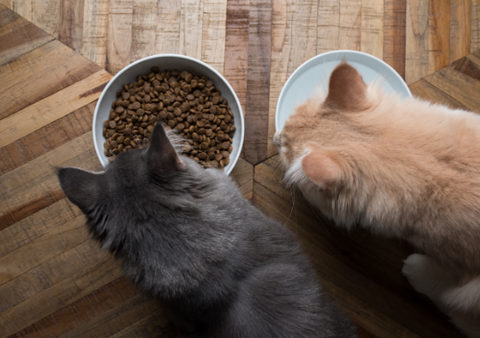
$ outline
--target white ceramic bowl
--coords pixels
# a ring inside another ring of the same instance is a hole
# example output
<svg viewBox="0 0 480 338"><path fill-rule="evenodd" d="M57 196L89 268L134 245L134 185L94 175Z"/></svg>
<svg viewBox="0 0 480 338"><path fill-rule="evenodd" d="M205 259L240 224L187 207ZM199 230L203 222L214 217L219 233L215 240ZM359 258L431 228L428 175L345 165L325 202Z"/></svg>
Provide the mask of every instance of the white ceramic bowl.
<svg viewBox="0 0 480 338"><path fill-rule="evenodd" d="M151 68L155 66L159 67L161 71L168 69L175 70L192 70L206 76L213 81L215 86L220 89L222 95L228 102L234 116L234 124L236 128L232 145L233 150L230 156L230 163L224 168L224 172L228 175L235 165L240 155L244 139L244 120L241 105L233 89L228 82L220 73L210 66L201 61L187 56L174 54L160 54L141 59L127 66L115 75L109 82L103 91L99 99L95 109L93 121L93 137L95 149L98 157L103 166L106 167L109 162L104 153L104 146L105 138L102 133L103 131L103 122L108 119L112 102L116 101L116 92L125 84L136 81L137 75L143 75L151 72Z"/></svg>
<svg viewBox="0 0 480 338"><path fill-rule="evenodd" d="M329 77L334 68L345 58L347 62L357 69L362 76L364 81L368 83L374 80L380 81L385 91L390 93L395 92L404 98L413 96L405 82L393 68L380 59L369 54L357 51L347 50L337 50L318 55L310 59L305 62L293 72L286 82L280 94L277 102L275 118L275 126L277 131L283 128L286 121L296 107L314 95L319 88L328 89L328 85Z"/></svg>

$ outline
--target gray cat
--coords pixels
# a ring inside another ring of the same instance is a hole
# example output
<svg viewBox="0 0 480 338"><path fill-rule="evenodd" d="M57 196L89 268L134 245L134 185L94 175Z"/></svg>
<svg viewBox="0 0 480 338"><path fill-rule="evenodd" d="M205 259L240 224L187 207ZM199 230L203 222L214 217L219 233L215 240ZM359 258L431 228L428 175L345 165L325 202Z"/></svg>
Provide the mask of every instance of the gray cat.
<svg viewBox="0 0 480 338"><path fill-rule="evenodd" d="M59 179L66 196L86 214L88 228L94 238L102 244L103 249L110 251L122 264L125 274L140 290L161 301L178 331L180 337L249 337L356 337L355 328L346 316L322 293L313 269L290 232L276 221L265 216L242 197L234 182L218 169L203 169L194 161L178 155L161 124L156 125L148 148L133 150L121 154L100 174L73 168L59 169Z"/></svg>

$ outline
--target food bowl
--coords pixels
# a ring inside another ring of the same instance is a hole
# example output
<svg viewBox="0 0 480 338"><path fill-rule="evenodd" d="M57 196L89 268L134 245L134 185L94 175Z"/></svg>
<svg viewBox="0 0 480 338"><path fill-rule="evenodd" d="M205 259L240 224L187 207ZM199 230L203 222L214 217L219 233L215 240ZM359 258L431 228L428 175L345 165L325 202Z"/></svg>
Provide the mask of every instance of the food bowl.
<svg viewBox="0 0 480 338"><path fill-rule="evenodd" d="M93 137L95 149L98 157L102 165L106 167L109 162L107 157L104 153L104 146L105 138L103 134L103 125L104 121L108 120L112 103L117 99L116 92L126 84L136 81L137 75L144 75L151 72L151 67L158 67L161 72L167 69L174 70L192 70L208 77L221 92L221 95L227 100L232 112L234 116L234 123L236 130L232 142L232 151L230 154L230 162L224 168L224 172L228 175L236 164L240 155L244 139L244 120L241 105L235 92L228 82L220 73L210 66L201 61L187 56L174 54L160 54L141 59L127 66L115 75L109 82L103 91L99 99L95 109L93 121Z"/></svg>
<svg viewBox="0 0 480 338"><path fill-rule="evenodd" d="M399 74L390 66L380 59L369 54L361 52L349 50L337 50L318 55L308 60L295 70L287 80L279 96L277 103L275 117L275 125L276 131L281 130L284 126L287 119L293 112L296 107L310 98L320 89L328 90L328 83L330 75L334 68L345 58L347 62L358 70L366 83L373 81L379 81L381 85L387 93L398 93L402 98L412 97L410 90Z"/></svg>

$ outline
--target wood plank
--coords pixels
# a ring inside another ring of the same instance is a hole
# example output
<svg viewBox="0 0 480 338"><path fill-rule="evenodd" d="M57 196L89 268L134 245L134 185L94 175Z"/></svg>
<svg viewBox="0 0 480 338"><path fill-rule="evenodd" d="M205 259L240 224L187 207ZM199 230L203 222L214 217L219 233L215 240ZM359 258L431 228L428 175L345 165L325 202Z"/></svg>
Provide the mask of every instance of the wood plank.
<svg viewBox="0 0 480 338"><path fill-rule="evenodd" d="M0 44L1 48L0 59L0 66L40 46L54 39L50 35L3 5L0 5Z"/></svg>
<svg viewBox="0 0 480 338"><path fill-rule="evenodd" d="M453 109L458 109L469 110L465 106L456 100L446 93L434 86L424 79L422 79L410 85L409 88L412 94L416 97L436 103L442 104L447 106Z"/></svg>
<svg viewBox="0 0 480 338"><path fill-rule="evenodd" d="M480 50L480 0L471 0L471 25L470 29L471 39L471 44L470 48L471 52L475 51Z"/></svg>
<svg viewBox="0 0 480 338"><path fill-rule="evenodd" d="M316 53L319 54L330 51L339 49L340 12L340 1L334 0L318 0L317 25L318 32L317 37L317 44L316 42L317 49Z"/></svg>
<svg viewBox="0 0 480 338"><path fill-rule="evenodd" d="M454 99L458 101L470 110L480 112L480 97L478 94L480 90L480 67L469 59L465 57L453 63L451 67L447 67L425 78L426 81L443 91L447 93Z"/></svg>
<svg viewBox="0 0 480 338"><path fill-rule="evenodd" d="M450 48L449 52L450 56L450 62L455 61L471 53L471 19L472 15L471 13L472 5L471 0L451 0L450 17Z"/></svg>
<svg viewBox="0 0 480 338"><path fill-rule="evenodd" d="M360 50L375 56L383 60L384 38L384 0L363 0L361 10L361 39Z"/></svg>
<svg viewBox="0 0 480 338"><path fill-rule="evenodd" d="M109 337L114 338L143 337L147 338L164 337L168 337L168 335L162 335L162 333L170 332L171 328L169 323L166 319L162 314L164 310L158 310L129 326L123 330Z"/></svg>
<svg viewBox="0 0 480 338"><path fill-rule="evenodd" d="M155 50L156 44L155 37L156 39L157 17L157 0L137 0L133 2L132 36L131 41L132 44L130 52L130 62L136 61L142 58L156 54Z"/></svg>
<svg viewBox="0 0 480 338"><path fill-rule="evenodd" d="M101 170L102 167L98 159L94 150L91 131L87 133L44 155L36 159L31 161L25 165L0 177L0 225L2 229L56 202L65 197L59 185L54 168L66 166L76 166L91 170Z"/></svg>
<svg viewBox="0 0 480 338"><path fill-rule="evenodd" d="M250 201L252 201L253 195L253 166L240 157L236 165L233 169L231 173L232 178L236 181L243 196L245 198Z"/></svg>
<svg viewBox="0 0 480 338"><path fill-rule="evenodd" d="M95 101L55 121L14 142L11 143L0 149L0 176L46 153L84 134L92 129L93 116L95 107L97 101Z"/></svg>
<svg viewBox="0 0 480 338"><path fill-rule="evenodd" d="M122 276L96 290L80 299L23 329L15 334L15 337L21 337L42 338L46 332L55 337L58 337L91 320L109 310L138 295L138 291Z"/></svg>
<svg viewBox="0 0 480 338"><path fill-rule="evenodd" d="M429 43L428 56L428 74L432 73L448 65L449 64L450 46L450 0L429 0L429 35L428 39Z"/></svg>
<svg viewBox="0 0 480 338"><path fill-rule="evenodd" d="M363 322L357 323L379 337L412 337L443 336L462 337L446 320L442 323L437 317L446 318L440 312L429 306L425 308L417 302L411 303L402 297L397 296L367 277L344 264L341 250L332 253L325 247L330 245L325 237L323 228L316 226L316 219L311 219L301 211L297 209L297 219L292 219L289 214L289 204L270 191L259 184L254 182L254 205L269 216L278 219L281 223L285 224L292 230L302 243L302 247L313 263L320 278L328 280L339 288L349 291L351 301L358 299L368 306L363 308L357 307L362 312L358 318L362 321L374 321L368 325L364 325ZM410 288L411 300L417 297L414 290ZM411 313L415 313L415 320L411 320ZM387 318L389 319L380 321L379 318ZM397 274L401 276L399 269Z"/></svg>
<svg viewBox="0 0 480 338"><path fill-rule="evenodd" d="M275 132L275 116L276 104L282 88L289 76L303 63L316 55L317 31L318 19L317 0L298 1L273 1L272 42L270 77L270 84L269 107L267 147L267 157L273 156L277 153L277 149L273 142L273 136Z"/></svg>
<svg viewBox="0 0 480 338"><path fill-rule="evenodd" d="M383 60L393 68L394 68L401 77L405 79L405 53L406 39L405 35L406 27L406 0L385 0L384 9L384 37Z"/></svg>
<svg viewBox="0 0 480 338"><path fill-rule="evenodd" d="M83 33L84 11L84 0L60 0L60 19L58 40L78 52L81 52L83 44Z"/></svg>
<svg viewBox="0 0 480 338"><path fill-rule="evenodd" d="M84 0L84 11L83 34L83 40L81 53L90 60L105 69L106 61L107 48L108 24L109 0Z"/></svg>
<svg viewBox="0 0 480 338"><path fill-rule="evenodd" d="M406 25L406 39L405 70L405 80L408 85L428 75L428 63L429 31L429 5L427 1L419 0L407 0Z"/></svg>
<svg viewBox="0 0 480 338"><path fill-rule="evenodd" d="M362 9L362 0L340 0L339 32L339 49L361 50Z"/></svg>
<svg viewBox="0 0 480 338"><path fill-rule="evenodd" d="M128 65L131 60L132 36L133 14L133 0L111 0L109 7L108 33L107 50L107 57L106 70L111 73L115 74Z"/></svg>
<svg viewBox="0 0 480 338"><path fill-rule="evenodd" d="M11 2L11 9L24 18L56 38L58 38L60 10L60 2L57 0L16 0Z"/></svg>
<svg viewBox="0 0 480 338"><path fill-rule="evenodd" d="M229 82L236 93L242 106L243 113L245 116L246 108L246 98L248 54L248 42L249 12L249 1L245 0L227 0L226 25L225 48L224 76Z"/></svg>
<svg viewBox="0 0 480 338"><path fill-rule="evenodd" d="M56 40L45 44L7 64L0 66L0 100L0 104L3 108L0 114L0 119L7 117L53 94L58 93L68 87L84 79L101 70L101 68Z"/></svg>
<svg viewBox="0 0 480 338"><path fill-rule="evenodd" d="M247 97L245 119L245 159L250 163L254 165L265 159L267 156L268 114L271 60L272 20L272 0L253 0L250 4L248 59L247 88Z"/></svg>
<svg viewBox="0 0 480 338"><path fill-rule="evenodd" d="M177 0L159 0L158 4L156 36L156 49L157 53L174 53L176 54L180 52L179 38L181 29L181 14L182 2Z"/></svg>
<svg viewBox="0 0 480 338"><path fill-rule="evenodd" d="M203 13L202 41L201 48L201 59L221 73L224 74L225 51L226 19L227 2L223 0L204 0Z"/></svg>
<svg viewBox="0 0 480 338"><path fill-rule="evenodd" d="M0 133L2 137L0 140L0 148L23 137L48 124L98 99L103 89L112 76L105 71L101 70L59 92L56 93L25 108L17 113L3 119L0 125Z"/></svg>
<svg viewBox="0 0 480 338"><path fill-rule="evenodd" d="M201 47L202 43L203 12L204 0L182 0L181 13L179 43L179 53L185 55L195 58L201 59L202 53Z"/></svg>
<svg viewBox="0 0 480 338"><path fill-rule="evenodd" d="M84 270L73 275L65 280L34 296L12 308L2 313L1 317L7 324L6 330L0 333L0 338L3 338L15 333L51 314L87 295L102 286L109 283L122 276L121 270L117 266L111 257L110 258L100 264L86 265Z"/></svg>

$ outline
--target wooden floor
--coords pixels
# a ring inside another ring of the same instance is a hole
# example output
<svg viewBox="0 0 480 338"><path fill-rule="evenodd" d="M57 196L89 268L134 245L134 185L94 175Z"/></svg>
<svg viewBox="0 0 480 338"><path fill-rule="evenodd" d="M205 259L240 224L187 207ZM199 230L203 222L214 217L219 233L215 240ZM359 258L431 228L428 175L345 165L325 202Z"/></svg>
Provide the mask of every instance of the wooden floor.
<svg viewBox="0 0 480 338"><path fill-rule="evenodd" d="M224 74L236 91L244 107L246 126L244 154L232 173L247 199L265 213L281 221L295 232L314 263L324 288L356 323L360 337L462 337L429 300L414 292L400 272L402 261L413 251L406 243L377 237L358 229L348 233L330 224L306 203L298 191L286 189L281 183L282 172L273 143L275 105L281 89L287 78L301 63L318 54L333 49L361 50L378 56L394 67L406 81L414 95L455 107L480 111L480 0L225 0L0 0L0 337L173 337L174 333L161 308L153 301L139 294L125 278L113 260L88 238L81 213L65 199L54 173L54 167L70 165L96 170L101 167L93 148L91 125L96 101L109 79L124 66L142 57L159 53L181 53L203 60Z"/></svg>

